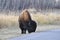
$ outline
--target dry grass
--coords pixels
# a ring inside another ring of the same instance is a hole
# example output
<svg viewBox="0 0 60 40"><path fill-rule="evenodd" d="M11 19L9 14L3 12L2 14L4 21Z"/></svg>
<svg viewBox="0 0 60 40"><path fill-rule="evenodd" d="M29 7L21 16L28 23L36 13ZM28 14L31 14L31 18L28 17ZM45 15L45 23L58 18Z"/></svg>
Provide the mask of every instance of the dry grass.
<svg viewBox="0 0 60 40"><path fill-rule="evenodd" d="M37 21L38 24L59 24L60 22L60 14L55 14L49 13L51 14L33 14L32 18Z"/></svg>
<svg viewBox="0 0 60 40"><path fill-rule="evenodd" d="M5 27L5 28L8 27L14 27L15 25L15 28L18 24L18 16L14 16L8 15L9 16L5 15L0 15L0 28Z"/></svg>
<svg viewBox="0 0 60 40"><path fill-rule="evenodd" d="M39 13L35 14L31 14L32 19L34 20L39 24L59 24L60 22L60 14L51 14L53 13L47 14L42 14ZM10 15L0 15L0 28L5 27L5 28L8 27L17 27L18 25L18 16Z"/></svg>

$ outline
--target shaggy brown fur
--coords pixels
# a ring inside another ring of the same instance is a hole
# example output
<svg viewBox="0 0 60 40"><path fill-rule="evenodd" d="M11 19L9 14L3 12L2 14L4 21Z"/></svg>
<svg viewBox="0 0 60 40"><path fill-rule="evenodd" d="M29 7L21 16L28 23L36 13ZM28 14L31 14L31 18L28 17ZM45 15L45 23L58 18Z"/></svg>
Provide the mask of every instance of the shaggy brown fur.
<svg viewBox="0 0 60 40"><path fill-rule="evenodd" d="M19 17L19 21L23 21L24 22L32 20L31 19L31 17L28 11L26 10L24 10Z"/></svg>

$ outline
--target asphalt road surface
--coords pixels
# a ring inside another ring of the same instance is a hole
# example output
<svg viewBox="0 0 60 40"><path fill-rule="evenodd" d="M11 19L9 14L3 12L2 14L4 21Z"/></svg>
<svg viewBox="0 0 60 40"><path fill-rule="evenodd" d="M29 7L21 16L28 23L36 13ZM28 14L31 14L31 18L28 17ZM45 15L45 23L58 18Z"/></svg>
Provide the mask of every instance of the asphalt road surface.
<svg viewBox="0 0 60 40"><path fill-rule="evenodd" d="M48 31L42 32L40 32L28 34L21 36L10 39L11 40L60 40L60 29L57 29Z"/></svg>
<svg viewBox="0 0 60 40"><path fill-rule="evenodd" d="M19 27L4 28L0 29L0 40L8 40L8 39L12 39L17 37L21 37L23 34L21 34L21 30L19 29ZM41 35L41 34L44 34L46 31L55 30L55 29L60 29L60 25L41 25L37 27L36 32L34 33L34 36L36 34L37 37L39 33ZM29 35L27 31L27 34L24 35ZM58 34L59 34L60 30L59 31ZM50 32L47 32L50 33ZM51 34L53 34L51 33ZM48 35L46 34L48 36ZM53 35L53 36L55 36ZM56 36L57 37L57 35ZM43 38L41 37L41 38ZM55 33L55 32L54 32ZM57 32L56 32L57 33ZM33 34L33 33L32 33ZM49 34L50 35L50 34ZM59 37L59 36L58 36ZM34 37L33 37L34 38Z"/></svg>

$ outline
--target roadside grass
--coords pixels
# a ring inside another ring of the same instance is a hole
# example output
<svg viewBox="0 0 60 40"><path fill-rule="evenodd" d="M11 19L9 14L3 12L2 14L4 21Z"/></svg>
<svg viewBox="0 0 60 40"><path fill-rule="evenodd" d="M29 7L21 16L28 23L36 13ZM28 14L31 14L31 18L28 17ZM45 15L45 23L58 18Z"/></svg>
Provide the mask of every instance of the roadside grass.
<svg viewBox="0 0 60 40"><path fill-rule="evenodd" d="M60 14L51 14L53 13L47 14L38 13L36 14L31 14L31 18L37 22L37 24L42 25L54 24L57 25L55 24L60 24ZM0 28L13 27L17 27L18 25L18 16L14 15L2 15L4 14L0 15Z"/></svg>

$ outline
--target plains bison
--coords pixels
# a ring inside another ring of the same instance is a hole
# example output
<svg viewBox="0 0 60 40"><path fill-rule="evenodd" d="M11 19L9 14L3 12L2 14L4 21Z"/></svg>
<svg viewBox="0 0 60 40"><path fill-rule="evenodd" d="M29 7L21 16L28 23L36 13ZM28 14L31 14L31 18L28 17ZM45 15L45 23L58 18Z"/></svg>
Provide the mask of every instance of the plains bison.
<svg viewBox="0 0 60 40"><path fill-rule="evenodd" d="M26 10L24 10L19 17L19 26L21 30L22 35L23 34L26 34L26 30L28 30L29 33L34 32L35 32L37 25L37 23L31 19L31 17L28 11Z"/></svg>

